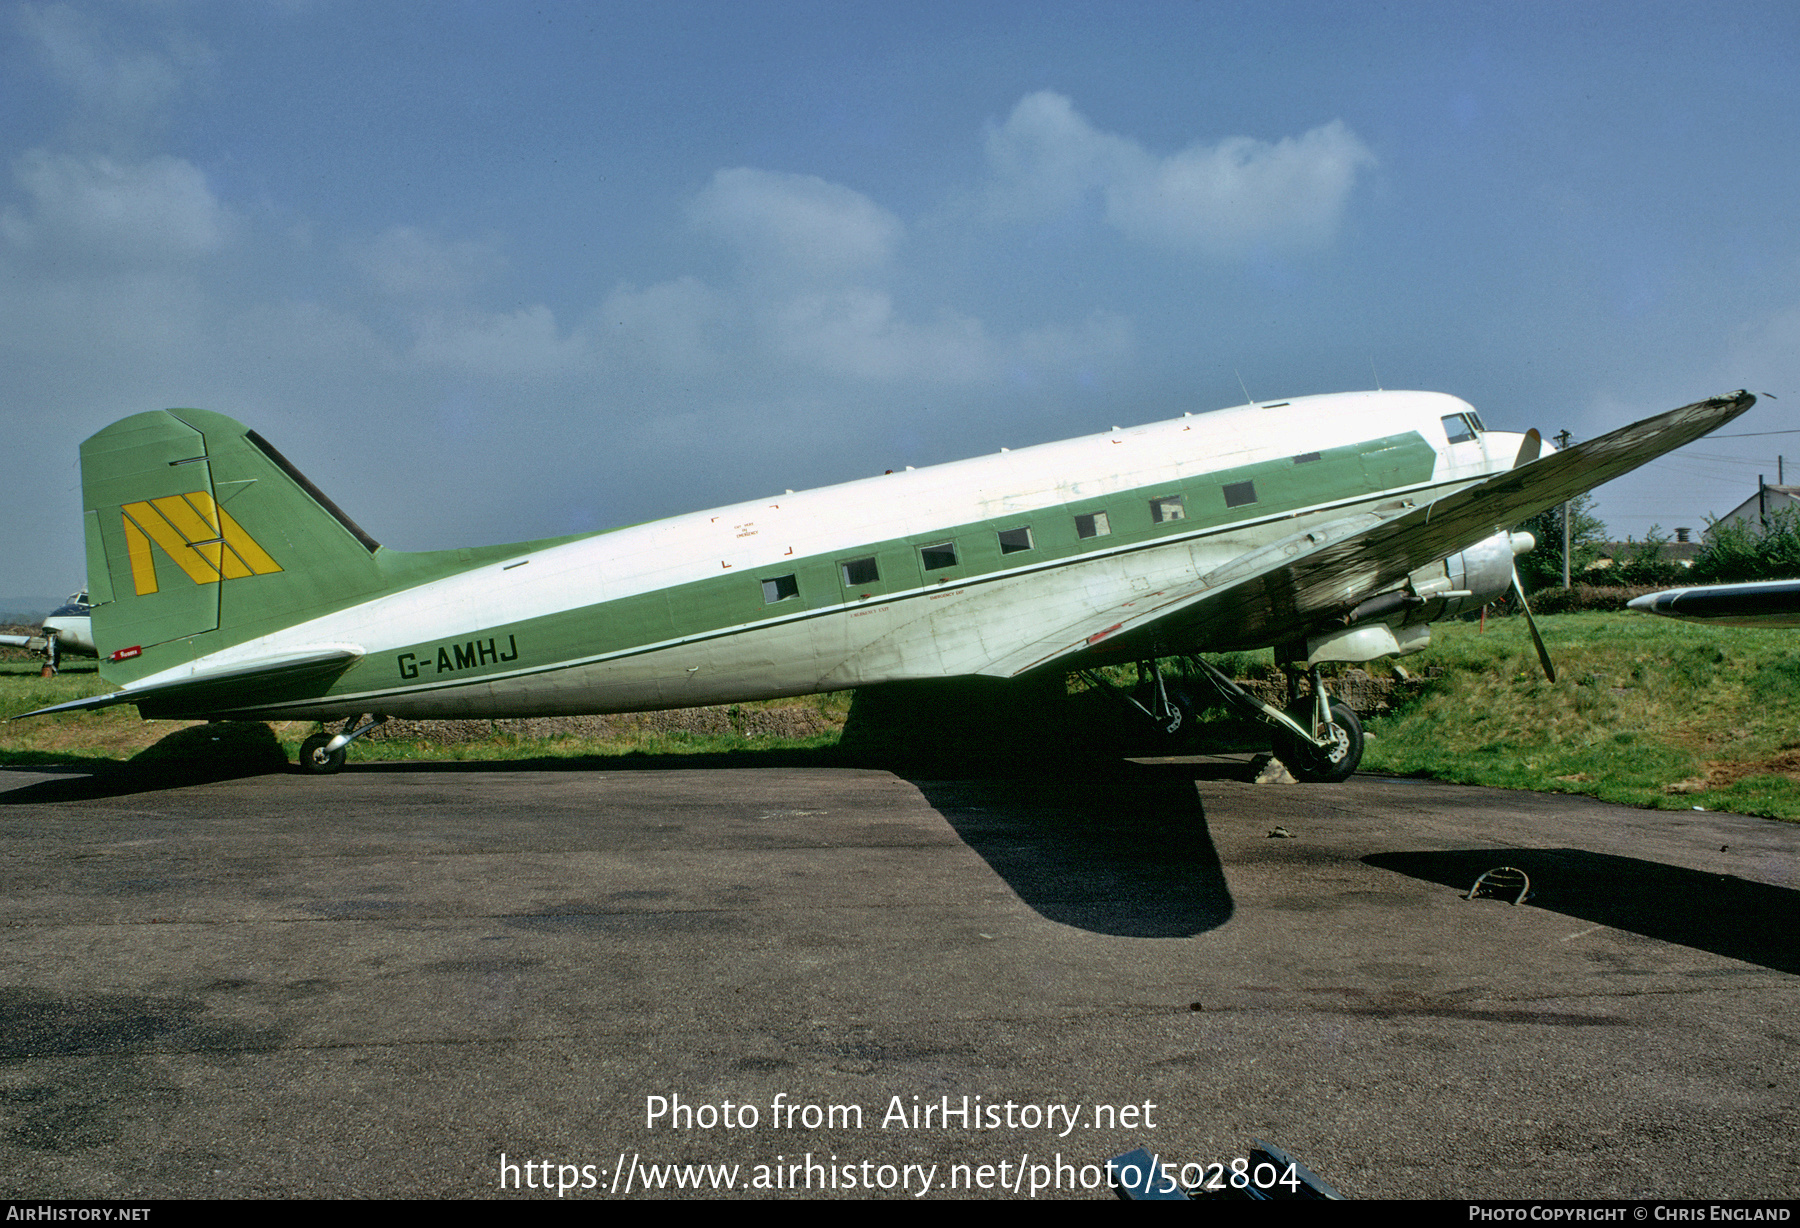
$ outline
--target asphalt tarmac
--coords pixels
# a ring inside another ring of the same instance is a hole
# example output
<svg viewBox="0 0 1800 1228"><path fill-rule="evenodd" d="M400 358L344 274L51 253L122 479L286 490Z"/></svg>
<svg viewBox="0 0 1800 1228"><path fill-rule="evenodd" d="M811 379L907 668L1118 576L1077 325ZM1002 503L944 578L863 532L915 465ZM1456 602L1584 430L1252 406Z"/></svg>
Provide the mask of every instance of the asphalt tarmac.
<svg viewBox="0 0 1800 1228"><path fill-rule="evenodd" d="M0 770L7 938L0 956L0 1186L10 1198L363 1196L551 1198L744 1194L1105 1197L1103 1161L1140 1144L1204 1177L1268 1139L1354 1198L1794 1197L1800 1190L1800 827L1718 813L1641 811L1577 799L1361 777L1341 786L1250 786L1202 763L1127 765L1116 773L975 780L704 758L571 770L484 764L354 765L335 778L281 774L201 783L44 770ZM1524 904L1461 898L1477 873L1502 864L1525 870L1536 894Z"/></svg>

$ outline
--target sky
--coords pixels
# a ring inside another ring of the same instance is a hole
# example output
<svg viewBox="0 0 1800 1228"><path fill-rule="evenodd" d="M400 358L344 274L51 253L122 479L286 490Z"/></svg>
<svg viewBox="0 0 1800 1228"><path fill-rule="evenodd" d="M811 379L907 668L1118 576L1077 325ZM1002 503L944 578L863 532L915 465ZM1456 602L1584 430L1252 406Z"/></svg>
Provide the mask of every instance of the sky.
<svg viewBox="0 0 1800 1228"><path fill-rule="evenodd" d="M142 1L0 7L0 516L0 594L61 596L83 581L78 442L120 417L185 405L225 412L259 431L384 545L427 550L580 532L1231 405L1379 386L1444 391L1473 402L1491 428L1587 436L1738 387L1774 395L1726 429L1599 491L1597 511L1616 538L1703 524L1800 459L1800 9L1781 3L979 3L352 3L347 0Z"/></svg>

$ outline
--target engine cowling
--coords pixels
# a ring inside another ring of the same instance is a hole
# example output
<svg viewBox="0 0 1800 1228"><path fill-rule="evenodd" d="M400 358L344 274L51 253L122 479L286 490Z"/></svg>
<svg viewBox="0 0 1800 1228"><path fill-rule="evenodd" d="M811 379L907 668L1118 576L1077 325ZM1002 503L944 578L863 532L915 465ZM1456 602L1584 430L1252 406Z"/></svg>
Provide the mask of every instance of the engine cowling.
<svg viewBox="0 0 1800 1228"><path fill-rule="evenodd" d="M1537 543L1529 532L1500 532L1458 553L1414 571L1409 578L1409 588L1426 603L1414 610L1405 621L1411 623L1428 622L1469 612L1504 597L1511 588L1515 556L1531 551Z"/></svg>
<svg viewBox="0 0 1800 1228"><path fill-rule="evenodd" d="M1411 572L1405 586L1369 597L1339 620L1343 625L1308 637L1306 663L1337 662L1363 662L1390 655L1403 655L1422 650L1430 642L1430 622L1477 609L1506 595L1512 584L1515 556L1535 548L1535 539L1526 532L1500 532L1457 553Z"/></svg>

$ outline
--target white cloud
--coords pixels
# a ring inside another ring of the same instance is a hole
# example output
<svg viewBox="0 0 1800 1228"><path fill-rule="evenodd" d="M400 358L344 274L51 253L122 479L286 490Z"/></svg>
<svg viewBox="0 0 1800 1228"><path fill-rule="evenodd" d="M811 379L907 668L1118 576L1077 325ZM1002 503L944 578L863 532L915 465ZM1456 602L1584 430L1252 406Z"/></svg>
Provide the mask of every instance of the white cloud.
<svg viewBox="0 0 1800 1228"><path fill-rule="evenodd" d="M900 220L855 190L817 178L736 167L719 171L687 209L697 227L728 240L744 259L747 276L718 288L689 276L642 289L620 285L584 327L605 365L630 363L681 376L729 371L737 382L802 378L876 386L975 387L1016 379L1023 369L1040 375L1115 360L1132 348L1131 328L1121 317L1098 315L1079 327L1055 327L996 337L981 320L945 306L911 318L890 291L872 282L897 270L894 255L905 228Z"/></svg>
<svg viewBox="0 0 1800 1228"><path fill-rule="evenodd" d="M723 334L737 314L732 303L718 291L690 275L639 290L624 284L613 289L586 325L598 348L615 361L671 371L695 372L710 369L720 363Z"/></svg>
<svg viewBox="0 0 1800 1228"><path fill-rule="evenodd" d="M956 384L980 380L993 374L993 348L979 320L946 312L929 325L915 325L897 317L891 298L881 291L855 286L795 297L779 304L767 314L768 335L777 352L798 364L827 373L883 382L906 378L927 382Z"/></svg>
<svg viewBox="0 0 1800 1228"><path fill-rule="evenodd" d="M580 338L562 335L551 309L540 304L508 312L437 315L421 321L413 354L426 365L477 375L513 378L543 377L558 374L582 362L586 349Z"/></svg>
<svg viewBox="0 0 1800 1228"><path fill-rule="evenodd" d="M75 102L74 131L107 144L133 140L162 123L168 107L182 87L184 73L208 62L212 56L203 44L176 36L165 38L164 52L121 45L117 37L99 22L64 3L38 7L22 6L17 18L27 38L34 42L50 76L69 91Z"/></svg>
<svg viewBox="0 0 1800 1228"><path fill-rule="evenodd" d="M1124 359L1134 345L1132 326L1124 317L1100 311L1078 326L1054 325L997 337L978 319L945 307L924 320L908 319L887 291L849 281L802 287L771 296L754 284L720 290L688 277L640 290L619 286L578 334L595 364L606 367L633 365L686 379L698 376L744 384L766 380L821 379L871 386L988 387L1028 372L1033 376L1079 372ZM453 348L443 345L432 352L447 359Z"/></svg>
<svg viewBox="0 0 1800 1228"><path fill-rule="evenodd" d="M482 279L504 267L504 261L490 245L469 241L442 242L414 227L395 225L372 240L347 245L348 256L381 292L394 297L432 300L459 299L468 294Z"/></svg>
<svg viewBox="0 0 1800 1228"><path fill-rule="evenodd" d="M1003 124L987 126L986 155L991 175L987 200L990 212L1001 219L1020 221L1056 217L1079 205L1089 192L1140 172L1149 156L1134 141L1098 131L1076 110L1069 98L1047 90L1023 97Z"/></svg>
<svg viewBox="0 0 1800 1228"><path fill-rule="evenodd" d="M899 220L858 191L811 176L778 173L751 168L720 169L690 206L689 217L698 227L732 244L756 274L781 278L832 279L880 268L888 261L904 230Z"/></svg>
<svg viewBox="0 0 1800 1228"><path fill-rule="evenodd" d="M956 386L988 385L1029 372L1033 375L1075 370L1124 357L1133 345L1129 322L1111 313L1097 313L1080 327L1055 326L1025 331L1010 339L993 336L980 320L947 309L926 322L916 323L901 318L888 294L862 287L852 287L830 292L795 297L772 307L764 321L772 348L792 362L815 371L869 382Z"/></svg>
<svg viewBox="0 0 1800 1228"><path fill-rule="evenodd" d="M1098 130L1063 96L1046 91L1022 98L1004 124L988 128L988 212L1002 220L1022 221L1061 216L1100 193L1106 221L1133 240L1219 258L1239 257L1259 247L1290 249L1322 246L1334 236L1359 171L1376 163L1373 154L1340 119L1274 144L1239 135L1212 145L1196 144L1167 157L1156 157L1134 140Z"/></svg>
<svg viewBox="0 0 1800 1228"><path fill-rule="evenodd" d="M1373 155L1341 121L1334 121L1301 135L1272 144L1237 136L1210 147L1196 145L1155 163L1145 172L1110 183L1106 191L1108 219L1131 238L1227 258L1263 244L1282 248L1323 246L1333 237L1359 170L1374 163Z"/></svg>
<svg viewBox="0 0 1800 1228"><path fill-rule="evenodd" d="M451 373L461 376L511 379L551 377L579 367L589 356L589 339L561 329L551 308L538 302L508 310L483 310L477 296L482 284L507 266L495 243L470 240L442 240L415 226L392 226L372 239L348 242L342 247L348 260L393 307L412 339L404 352L423 369Z"/></svg>
<svg viewBox="0 0 1800 1228"><path fill-rule="evenodd" d="M28 213L12 208L0 215L0 235L15 249L73 265L131 268L191 260L217 251L228 243L235 221L211 191L201 170L186 160L164 155L130 163L102 155L55 154L33 149L14 163L15 180L31 203Z"/></svg>

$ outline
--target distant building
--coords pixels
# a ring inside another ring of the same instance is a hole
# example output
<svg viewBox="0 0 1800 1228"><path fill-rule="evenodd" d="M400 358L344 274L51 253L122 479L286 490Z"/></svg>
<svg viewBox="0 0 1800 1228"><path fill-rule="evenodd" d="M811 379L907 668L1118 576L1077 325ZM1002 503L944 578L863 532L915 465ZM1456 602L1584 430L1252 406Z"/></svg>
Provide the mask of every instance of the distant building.
<svg viewBox="0 0 1800 1228"><path fill-rule="evenodd" d="M1759 482L1759 490L1743 503L1714 521L1703 536L1709 540L1714 529L1723 524L1741 521L1756 527L1767 523L1770 516L1781 510L1793 511L1800 510L1800 486L1767 485Z"/></svg>

